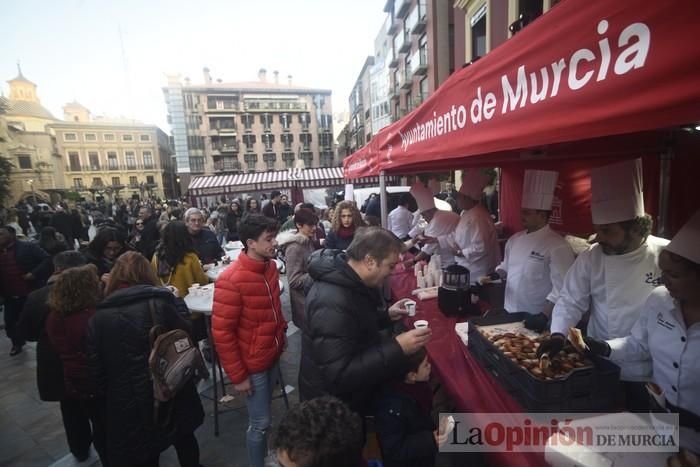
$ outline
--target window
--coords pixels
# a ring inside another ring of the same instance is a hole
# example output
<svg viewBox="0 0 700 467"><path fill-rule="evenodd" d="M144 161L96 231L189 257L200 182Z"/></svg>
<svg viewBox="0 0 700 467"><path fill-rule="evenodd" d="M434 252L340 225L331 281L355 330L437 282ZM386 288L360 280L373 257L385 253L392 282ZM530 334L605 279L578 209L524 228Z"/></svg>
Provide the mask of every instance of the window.
<svg viewBox="0 0 700 467"><path fill-rule="evenodd" d="M310 114L308 113L302 113L300 114L299 115L299 122L301 123L302 127L303 130L307 130L309 129L310 121Z"/></svg>
<svg viewBox="0 0 700 467"><path fill-rule="evenodd" d="M118 167L118 162L117 153L113 151L109 151L107 154L108 164L108 168L111 170L116 170Z"/></svg>
<svg viewBox="0 0 700 467"><path fill-rule="evenodd" d="M129 134L123 134L122 137L122 141L129 142L133 141L133 135Z"/></svg>
<svg viewBox="0 0 700 467"><path fill-rule="evenodd" d="M69 163L71 172L72 171L79 171L81 170L79 153L77 152L69 152L68 154L69 158Z"/></svg>
<svg viewBox="0 0 700 467"><path fill-rule="evenodd" d="M471 59L473 60L486 54L486 4L482 5L470 19L471 29Z"/></svg>
<svg viewBox="0 0 700 467"><path fill-rule="evenodd" d="M64 136L64 141L77 141L77 134L75 133L64 133L63 138Z"/></svg>
<svg viewBox="0 0 700 467"><path fill-rule="evenodd" d="M283 142L285 151L286 150L290 150L294 139L293 134L282 134L281 137L281 141Z"/></svg>
<svg viewBox="0 0 700 467"><path fill-rule="evenodd" d="M293 168L295 157L294 153L290 151L288 151L282 153L282 158L285 164L285 168Z"/></svg>
<svg viewBox="0 0 700 467"><path fill-rule="evenodd" d="M187 136L188 140L188 148L191 150L203 150L204 148L204 140L202 136L194 135L189 135Z"/></svg>
<svg viewBox="0 0 700 467"><path fill-rule="evenodd" d="M270 134L263 134L261 138L265 146L265 151L270 152L268 151L272 151L275 138L274 139L274 135Z"/></svg>
<svg viewBox="0 0 700 467"><path fill-rule="evenodd" d="M246 147L247 152L248 151L253 151L255 142L256 142L256 136L254 135L243 135L243 141Z"/></svg>
<svg viewBox="0 0 700 467"><path fill-rule="evenodd" d="M428 98L428 78L426 77L421 80L419 84L420 92L420 98L421 102Z"/></svg>
<svg viewBox="0 0 700 467"><path fill-rule="evenodd" d="M254 116L249 114L243 114L241 118L242 118L243 123L244 127L247 131L251 129L254 122Z"/></svg>
<svg viewBox="0 0 700 467"><path fill-rule="evenodd" d="M32 167L31 157L28 155L17 155L18 161L18 165L19 169L31 169Z"/></svg>
<svg viewBox="0 0 700 467"><path fill-rule="evenodd" d="M88 152L90 168L92 170L99 170L100 168L99 153L95 151L92 151Z"/></svg>
<svg viewBox="0 0 700 467"><path fill-rule="evenodd" d="M250 172L254 172L257 162L257 154L245 154L244 159L248 167L248 171Z"/></svg>
<svg viewBox="0 0 700 467"><path fill-rule="evenodd" d="M92 181L92 187L99 188L99 187L103 187L104 185L101 178L99 177L94 177Z"/></svg>
<svg viewBox="0 0 700 467"><path fill-rule="evenodd" d="M84 136L84 140L87 142L93 142L97 141L97 135L94 133L85 133Z"/></svg>
<svg viewBox="0 0 700 467"><path fill-rule="evenodd" d="M263 114L259 116L262 126L263 124L264 130L269 131L272 123L272 116L268 114Z"/></svg>
<svg viewBox="0 0 700 467"><path fill-rule="evenodd" d="M332 145L332 134L324 133L320 134L319 135L319 142L320 146L325 147L331 147Z"/></svg>
<svg viewBox="0 0 700 467"><path fill-rule="evenodd" d="M155 176L149 175L145 178L147 179L146 182L148 184L153 185L155 184L154 177Z"/></svg>
<svg viewBox="0 0 700 467"><path fill-rule="evenodd" d="M152 152L150 151L143 151L142 156L143 154L144 168L147 169L152 169L153 167L153 159Z"/></svg>
<svg viewBox="0 0 700 467"><path fill-rule="evenodd" d="M406 106L405 106L408 112L410 112L413 108L413 103L412 92L410 91L405 94L405 96Z"/></svg>
<svg viewBox="0 0 700 467"><path fill-rule="evenodd" d="M136 187L139 185L138 180L139 179L135 176L130 176L129 179L129 186L132 187Z"/></svg>
<svg viewBox="0 0 700 467"><path fill-rule="evenodd" d="M292 117L291 115L287 113L282 113L284 114L280 114L280 123L282 126L284 130L288 130L290 128Z"/></svg>
<svg viewBox="0 0 700 467"><path fill-rule="evenodd" d="M104 134L103 135L103 140L107 142L108 141L115 141L115 136L114 134L106 133Z"/></svg>
<svg viewBox="0 0 700 467"><path fill-rule="evenodd" d="M192 172L199 173L204 172L204 157L198 156L193 156L195 157L190 157L190 169Z"/></svg>
<svg viewBox="0 0 700 467"><path fill-rule="evenodd" d="M73 185L75 190L81 190L84 188L82 179L80 178L74 178L73 181Z"/></svg>
<svg viewBox="0 0 700 467"><path fill-rule="evenodd" d="M139 135L139 140L142 142L150 142L151 140L151 136L147 134L143 134Z"/></svg>
<svg viewBox="0 0 700 467"><path fill-rule="evenodd" d="M112 177L112 186L119 186L121 185L119 177Z"/></svg>
<svg viewBox="0 0 700 467"><path fill-rule="evenodd" d="M267 153L263 155L263 159L266 165L268 170L273 170L276 162L276 154L272 153Z"/></svg>
<svg viewBox="0 0 700 467"><path fill-rule="evenodd" d="M311 135L309 134L303 134L299 136L303 147L303 150L306 151L310 150L311 139Z"/></svg>
<svg viewBox="0 0 700 467"><path fill-rule="evenodd" d="M132 170L136 168L136 162L135 153L132 151L125 151L125 158L127 169Z"/></svg>

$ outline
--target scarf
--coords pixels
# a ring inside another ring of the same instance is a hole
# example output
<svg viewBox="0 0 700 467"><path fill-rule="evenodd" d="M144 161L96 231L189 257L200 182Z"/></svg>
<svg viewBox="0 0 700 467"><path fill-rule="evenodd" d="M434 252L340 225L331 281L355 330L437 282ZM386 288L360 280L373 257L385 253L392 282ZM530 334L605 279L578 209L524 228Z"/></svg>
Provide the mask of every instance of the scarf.
<svg viewBox="0 0 700 467"><path fill-rule="evenodd" d="M354 225L350 227L345 227L341 225L336 232L339 237L344 238L349 238L353 236L355 232L355 227Z"/></svg>

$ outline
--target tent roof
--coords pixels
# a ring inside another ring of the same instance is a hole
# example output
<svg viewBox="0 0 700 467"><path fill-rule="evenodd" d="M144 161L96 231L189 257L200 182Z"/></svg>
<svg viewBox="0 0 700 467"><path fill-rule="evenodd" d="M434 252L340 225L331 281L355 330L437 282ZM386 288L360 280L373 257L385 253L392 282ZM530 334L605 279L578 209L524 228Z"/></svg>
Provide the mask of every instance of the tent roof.
<svg viewBox="0 0 700 467"><path fill-rule="evenodd" d="M477 62L456 72L416 110L376 135L367 147L344 159L345 178L374 175L383 170L390 174L462 167L470 162L482 165L519 160L523 149L532 149L617 135L625 135L698 122L700 115L700 48L696 47L696 31L700 29L700 18L696 0L677 0L672 7L664 3L635 0L620 2L588 2L584 0L565 0Z"/></svg>

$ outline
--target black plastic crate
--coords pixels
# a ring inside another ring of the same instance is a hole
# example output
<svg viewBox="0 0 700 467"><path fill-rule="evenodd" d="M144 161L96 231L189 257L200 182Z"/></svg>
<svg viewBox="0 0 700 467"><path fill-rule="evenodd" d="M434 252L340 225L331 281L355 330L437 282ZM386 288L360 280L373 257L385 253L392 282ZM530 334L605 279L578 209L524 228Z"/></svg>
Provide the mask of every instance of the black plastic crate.
<svg viewBox="0 0 700 467"><path fill-rule="evenodd" d="M548 381L539 379L509 359L473 326L470 326L469 339L469 348L478 361L500 381L527 410L532 411L569 411L573 412L584 411L603 411L614 406L616 392L610 389L616 387L619 379L619 367L608 360L595 356L590 357L594 364L592 368L576 368L566 377ZM518 321L522 317L504 312L491 314L483 318L470 319L471 324L482 326L502 324Z"/></svg>

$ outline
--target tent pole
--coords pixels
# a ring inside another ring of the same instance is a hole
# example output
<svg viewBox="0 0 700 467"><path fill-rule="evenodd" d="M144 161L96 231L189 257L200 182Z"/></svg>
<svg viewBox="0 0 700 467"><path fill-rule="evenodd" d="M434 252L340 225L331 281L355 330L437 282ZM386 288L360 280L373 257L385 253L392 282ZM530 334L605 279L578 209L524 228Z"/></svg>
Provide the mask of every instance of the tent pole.
<svg viewBox="0 0 700 467"><path fill-rule="evenodd" d="M658 221L657 235L664 238L668 238L670 234L669 227L669 210L670 194L671 172L671 167L674 156L673 146L669 144L664 152L660 153L660 167L659 194Z"/></svg>
<svg viewBox="0 0 700 467"><path fill-rule="evenodd" d="M381 217L381 226L387 229L387 201L386 184L386 180L385 171L381 171L379 177L380 195Z"/></svg>

